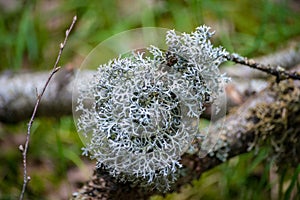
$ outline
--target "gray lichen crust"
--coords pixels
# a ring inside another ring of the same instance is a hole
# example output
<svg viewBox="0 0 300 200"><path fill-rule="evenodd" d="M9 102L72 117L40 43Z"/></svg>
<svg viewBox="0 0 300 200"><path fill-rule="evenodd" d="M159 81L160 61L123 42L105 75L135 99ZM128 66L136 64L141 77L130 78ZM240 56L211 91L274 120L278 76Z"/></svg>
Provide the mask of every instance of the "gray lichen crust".
<svg viewBox="0 0 300 200"><path fill-rule="evenodd" d="M177 169L181 167L180 160L181 155L187 151L198 132L198 124L199 118L205 108L203 103L212 103L221 89L221 83L227 78L219 74L218 67L225 59L227 52L220 47L215 49L209 40L213 33L209 32L209 27L202 26L197 28L195 32L188 34L176 35L175 31L167 31L166 42L169 48L166 53L153 46L147 49L151 56L146 56L142 53L133 53L126 57L120 57L110 61L106 64L99 66L98 70L92 78L80 86L76 111L79 115L77 125L79 130L85 138L86 144L83 154L97 160L97 166L106 168L110 174L124 181L129 180L139 184L166 191L169 187L170 183L175 180Z"/></svg>

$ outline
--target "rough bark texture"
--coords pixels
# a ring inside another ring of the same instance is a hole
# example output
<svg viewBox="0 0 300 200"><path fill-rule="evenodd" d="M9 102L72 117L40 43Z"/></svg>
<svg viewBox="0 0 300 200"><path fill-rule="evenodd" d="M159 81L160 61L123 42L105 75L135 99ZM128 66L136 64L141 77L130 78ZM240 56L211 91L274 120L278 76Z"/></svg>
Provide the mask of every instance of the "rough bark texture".
<svg viewBox="0 0 300 200"><path fill-rule="evenodd" d="M198 157L198 151L191 155L186 153L182 158L184 176L180 176L175 185L173 191L179 191L182 186L200 177L202 173L222 163L221 158L227 157L227 159L246 152L254 148L259 148L260 145L269 144L273 147L272 156L276 155L278 163L291 166L293 167L299 163L300 147L299 141L300 105L300 85L299 81L283 81L278 84L274 83L270 84L267 89L254 96L237 109L237 110L226 117L224 127L217 124L211 128L210 134L217 134L221 142L214 148L214 155L210 156L208 155L203 158ZM160 193L157 191L153 191L137 187L131 187L129 183L118 183L114 178L109 176L104 170L95 170L94 175L91 180L84 185L78 192L74 194L74 199L149 199L151 195Z"/></svg>

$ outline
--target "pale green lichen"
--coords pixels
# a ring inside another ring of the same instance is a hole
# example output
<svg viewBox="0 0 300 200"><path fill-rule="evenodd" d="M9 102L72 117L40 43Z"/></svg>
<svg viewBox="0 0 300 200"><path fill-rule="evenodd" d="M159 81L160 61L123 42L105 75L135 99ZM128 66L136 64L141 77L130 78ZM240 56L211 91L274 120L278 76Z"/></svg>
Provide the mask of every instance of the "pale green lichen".
<svg viewBox="0 0 300 200"><path fill-rule="evenodd" d="M168 48L166 53L153 46L148 48L149 57L141 53L134 53L124 58L119 57L99 67L92 79L83 87L79 89L79 96L76 110L79 114L78 127L85 137L87 142L83 154L97 160L97 167L104 167L112 175L123 181L132 181L137 184L165 191L169 189L170 184L176 179L176 170L181 167L180 160L181 155L187 151L198 132L198 124L199 118L205 108L204 103L212 103L222 88L221 83L228 78L219 73L218 67L225 59L226 52L222 47L214 48L209 39L213 34L208 27L202 26L197 28L195 32L188 34L176 35L175 31L167 31L166 40Z"/></svg>

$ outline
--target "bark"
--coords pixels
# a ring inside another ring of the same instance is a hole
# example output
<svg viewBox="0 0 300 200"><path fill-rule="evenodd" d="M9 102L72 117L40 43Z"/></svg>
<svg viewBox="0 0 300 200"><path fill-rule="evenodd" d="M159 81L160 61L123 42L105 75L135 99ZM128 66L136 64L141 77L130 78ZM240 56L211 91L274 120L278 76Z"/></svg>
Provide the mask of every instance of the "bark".
<svg viewBox="0 0 300 200"><path fill-rule="evenodd" d="M247 101L234 112L227 116L224 120L224 126L220 126L219 121L210 129L210 134L219 138L219 142L214 148L212 153L203 157L199 157L199 150L191 154L183 154L182 159L183 167L180 171L185 175L180 176L174 186L173 191L179 191L182 186L200 177L202 173L218 165L231 157L247 152L262 145L270 145L273 149L271 156L276 157L278 165L282 167L286 166L291 167L297 166L300 160L300 152L299 135L300 129L299 125L300 121L300 81L283 81L278 84L272 83L264 90ZM141 188L137 186L131 187L131 183L120 183L101 169L94 170L94 175L78 192L74 193L73 199L148 199L154 194L163 194L157 191Z"/></svg>
<svg viewBox="0 0 300 200"><path fill-rule="evenodd" d="M276 66L280 66L285 69L290 70L290 69L295 67L295 65L300 63L300 45L298 41L294 41L289 43L285 49L282 49L269 55L256 58L252 59L254 60L258 63L266 65L270 65L276 67ZM224 72L228 73L231 77L240 77L248 79L255 78L263 78L270 77L270 75L260 71L256 70L254 70L246 66L238 64L234 68L230 67L224 69Z"/></svg>
<svg viewBox="0 0 300 200"><path fill-rule="evenodd" d="M225 88L230 99L233 105L237 105L242 104L239 108L229 114L225 119L221 119L212 126L210 130L210 135L214 138L219 138L218 143L214 148L210 155L206 155L205 157L199 156L199 150L191 154L186 154L182 156L183 168L179 171L185 175L180 176L174 186L172 191L179 191L182 186L200 177L202 173L210 169L232 157L246 152L263 144L269 144L273 149L273 153L277 158L279 164L283 163L293 166L299 162L300 148L300 143L298 138L300 117L300 86L299 81L282 81L278 84L272 82L265 90L266 84L265 80L258 84L255 81L251 87L251 82L247 80L243 86L242 81L238 80ZM42 87L49 74L42 72L37 73L15 74L4 73L0 77L0 121L8 123L21 121L29 118L36 100L36 95ZM101 169L94 171L94 176L80 189L74 195L74 199L147 199L154 194L161 194L160 192L138 187L138 186L133 187L130 183L120 183ZM75 70L71 68L60 70L51 82L44 95L40 105L38 115L41 116L58 116L71 114L72 110L72 86L74 79ZM292 50L284 51L275 54L276 60L279 55L283 58L290 57L282 60L288 65L293 66L299 63L299 49L293 48ZM195 146L200 145L202 141L195 141ZM234 71L239 71L240 66L236 66ZM248 96L253 96L244 103ZM87 70L84 75L91 74ZM218 125L223 121L224 126ZM249 77L258 77L255 74ZM231 76L233 72L227 71ZM281 62L280 65L286 65Z"/></svg>
<svg viewBox="0 0 300 200"><path fill-rule="evenodd" d="M0 76L0 121L6 123L13 123L28 119L30 117L38 95L49 75L49 72L41 72L29 73L15 74L5 73ZM37 115L40 116L57 116L68 115L72 113L72 83L74 79L74 69L61 69L51 81L40 103Z"/></svg>
<svg viewBox="0 0 300 200"><path fill-rule="evenodd" d="M27 120L32 114L32 110L35 104L37 94L42 88L49 75L49 72L21 73L15 74L8 72L0 74L0 122L9 123L15 123L23 120ZM72 112L72 86L75 78L76 70L71 67L61 69L53 78L43 97L38 110L37 116L54 116L58 117L64 115L70 115ZM265 80L260 81L252 79L262 74L239 64L231 67L226 67L223 71L233 78L233 81L226 89L228 93L228 106L238 105L245 101L248 96L261 90L267 86ZM281 65L290 68L300 63L300 50L295 45L289 48L279 51L273 54L257 59L265 63L269 63L273 65ZM87 71L81 74L88 76L91 72Z"/></svg>

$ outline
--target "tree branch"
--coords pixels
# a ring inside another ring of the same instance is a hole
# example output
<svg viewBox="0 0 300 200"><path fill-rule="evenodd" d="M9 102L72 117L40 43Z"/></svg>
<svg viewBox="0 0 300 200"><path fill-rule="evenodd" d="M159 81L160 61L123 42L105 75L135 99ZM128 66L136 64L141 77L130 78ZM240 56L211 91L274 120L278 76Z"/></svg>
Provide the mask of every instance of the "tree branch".
<svg viewBox="0 0 300 200"><path fill-rule="evenodd" d="M179 191L182 186L200 177L202 173L218 165L224 161L224 157L228 159L234 156L247 152L255 147L258 148L265 143L269 142L273 149L273 156L276 155L278 163L285 163L291 166L297 165L300 160L300 145L297 140L300 129L298 125L300 121L300 83L297 81L286 81L282 81L278 84L274 83L270 84L267 89L254 96L241 106L233 113L226 117L224 124L224 128L217 123L211 129L210 134L217 136L220 140L213 150L213 154L201 158L198 156L199 150L193 154L186 154L182 156L183 169L181 169L183 175L180 176L175 185L173 191ZM102 169L94 170L93 178L85 184L80 190L73 195L73 199L149 199L152 194L162 194L157 191L146 190L137 186L131 188L130 183L120 183L110 176Z"/></svg>
<svg viewBox="0 0 300 200"><path fill-rule="evenodd" d="M287 79L291 79L300 80L300 73L296 72L290 72L286 71L283 67L279 66L273 67L275 66L261 64L256 62L252 59L250 59L246 58L234 53L227 56L227 59L236 63L248 66L251 68L259 70L272 75L275 76L276 76L276 82Z"/></svg>
<svg viewBox="0 0 300 200"><path fill-rule="evenodd" d="M223 162L222 158L226 157L230 158L234 156L248 151L262 143L258 138L270 138L274 141L273 135L280 138L288 138L285 140L281 140L282 144L280 149L281 155L279 158L288 162L283 163L299 163L299 144L291 140L298 137L299 129L297 125L300 121L300 106L299 81L283 81L278 84L273 83L266 89L249 100L233 113L228 116L225 120L226 127L222 129L217 124L212 127L210 134L214 135L221 134L220 138L222 139L219 145L215 146L214 155L201 158L196 153L192 154L186 154L182 156L183 170L186 176L180 176L174 187L174 191L178 191L182 185L189 183L194 179L200 177L203 172ZM71 114L72 110L72 84L74 80L74 73L73 69L63 69L57 72L58 68L56 66L58 62L56 60L55 66L51 74L41 73L23 74L11 76L7 74L0 76L0 84L7 87L0 87L0 121L5 122L16 122L26 119L30 117L31 111L30 107L35 105L39 107L39 111L35 108L32 119L28 126L32 124L35 114L42 116L50 116L67 114ZM111 198L126 199L145 199L154 194L160 194L156 191L146 190L137 186L132 188L129 183L120 183L110 176L103 169L98 169L94 174L93 178L81 189L73 195L75 199L85 198L90 199L96 198L105 199ZM299 55L300 51L297 47L290 50L275 54L277 59L280 53L282 60L275 60L281 64L272 63L272 65L293 66L300 63ZM36 90L43 91L38 97L38 99L34 98L36 94ZM278 146L275 141L274 152L278 152ZM24 180L28 181L28 176L24 173ZM56 75L51 82L48 86L50 80L56 72ZM24 151L24 147L20 145L20 150ZM60 52L63 50L64 45L61 45ZM48 80L45 86L43 84L44 80ZM30 137L30 129L26 136ZM26 152L28 147L25 142L25 146ZM86 75L91 74L87 70ZM43 101L40 100L43 95ZM238 69L234 67L231 69ZM289 148L292 146L296 148Z"/></svg>
<svg viewBox="0 0 300 200"><path fill-rule="evenodd" d="M296 66L294 65L300 63L300 45L298 39L296 40L290 41L286 46L288 47L281 49L278 51L265 56L254 58L255 61L263 65L277 66L281 66L282 67L286 70L290 70L292 68ZM269 75L258 70L254 70L242 64L238 64L234 66L236 67L226 67L223 71L230 75L232 77L241 77L250 79L251 78L265 78Z"/></svg>
<svg viewBox="0 0 300 200"><path fill-rule="evenodd" d="M43 87L43 82L48 78L49 74L45 72L38 72L34 73L27 73L17 74L3 73L0 77L0 85L5 85L5 87L0 87L0 121L6 123L15 123L30 118L32 112L31 108L35 105L36 97L36 90L40 91ZM74 68L64 68L56 74L44 95L43 100L40 104L37 116L59 116L72 114L72 87L75 73ZM240 97L237 97L236 95L249 97L247 94L251 93L258 92L266 86L266 82L260 81L249 81L244 79L261 76L261 72L249 68L241 65L234 65L221 70L224 72L228 73L228 75L234 78L242 76L243 80L237 80L238 84L233 83L229 85L228 90L231 94L232 99L228 99L229 105L236 105L243 102ZM300 63L300 50L294 46L257 59L257 61L264 63L268 62L272 65L278 65L287 67L289 69ZM86 71L81 75L85 76L89 76L91 72ZM250 89L246 87L244 86L250 86Z"/></svg>

